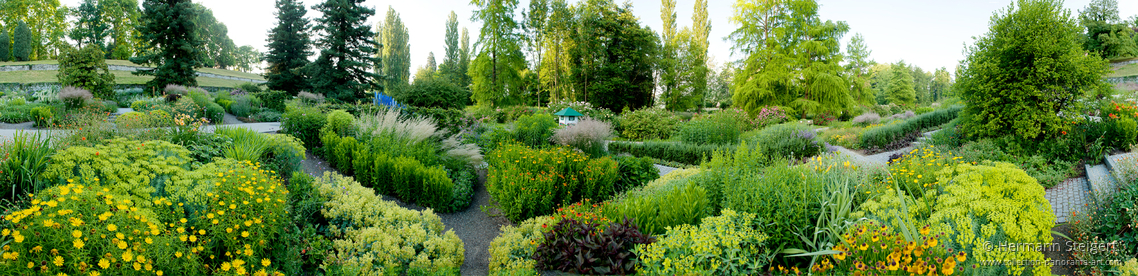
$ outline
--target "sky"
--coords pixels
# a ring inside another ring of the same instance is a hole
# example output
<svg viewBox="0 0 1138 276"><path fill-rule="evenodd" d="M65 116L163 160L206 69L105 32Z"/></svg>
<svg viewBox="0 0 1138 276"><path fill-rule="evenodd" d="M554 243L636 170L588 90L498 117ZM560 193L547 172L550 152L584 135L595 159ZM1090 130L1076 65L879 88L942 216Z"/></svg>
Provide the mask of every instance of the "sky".
<svg viewBox="0 0 1138 276"><path fill-rule="evenodd" d="M974 38L986 33L993 12L1007 7L1013 0L958 0L954 1L934 0L819 0L819 16L824 20L844 21L850 25L850 31L843 39L843 47L855 33L862 33L871 52L870 58L880 63L893 63L901 60L929 71L942 67L953 68L964 58L963 50L966 44L973 44ZM366 0L363 5L375 8L376 14L367 21L372 26L384 18L389 6L398 13L409 31L412 67L412 74L425 63L429 52L433 52L440 64L445 53L445 22L450 12L454 11L459 19L459 28L468 28L471 33L471 44L476 42L480 24L471 20L473 7L468 0ZM213 10L216 18L227 25L230 36L238 46L250 45L264 52L268 31L276 24L274 0L193 0ZM717 65L742 58L731 53L731 42L725 39L737 26L731 22L733 0L708 0L708 11L711 22L709 55ZM658 33L662 28L659 0L632 0L633 12L642 23ZM691 26L695 0L676 0L677 28ZM1138 15L1138 1L1123 0L1117 2L1121 18ZM1063 5L1075 17L1091 0L1067 0ZM302 0L309 9L308 18L318 17L319 13L310 9L323 0ZM75 8L82 0L62 0L61 4ZM528 6L529 1L519 0L519 10Z"/></svg>

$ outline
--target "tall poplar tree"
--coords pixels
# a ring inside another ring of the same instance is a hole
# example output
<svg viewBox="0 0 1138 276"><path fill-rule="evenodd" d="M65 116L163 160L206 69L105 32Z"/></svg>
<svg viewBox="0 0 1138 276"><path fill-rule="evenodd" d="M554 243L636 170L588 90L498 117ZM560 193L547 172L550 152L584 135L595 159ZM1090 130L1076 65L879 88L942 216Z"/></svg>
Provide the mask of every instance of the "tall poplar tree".
<svg viewBox="0 0 1138 276"><path fill-rule="evenodd" d="M461 52L461 45L459 45L458 20L455 12L451 11L446 22L445 43L445 53L443 61L438 70L442 78L453 83L458 83L461 77L458 72Z"/></svg>
<svg viewBox="0 0 1138 276"><path fill-rule="evenodd" d="M707 65L708 57L709 38L711 27L711 23L708 15L707 6L707 0L696 0L692 20L693 20L691 48L690 52L692 60L690 62L692 67L690 80L692 89L691 94L695 97L700 97L699 108L702 110L706 96L708 84L708 77L710 70Z"/></svg>
<svg viewBox="0 0 1138 276"><path fill-rule="evenodd" d="M461 39L461 48L456 72L459 80L454 84L464 89L469 89L472 81L469 74L469 70L472 59L472 51L469 36L468 29L463 28Z"/></svg>
<svg viewBox="0 0 1138 276"><path fill-rule="evenodd" d="M131 58L130 61L137 64L157 64L157 68L153 69L136 71L132 74L155 76L147 84L148 91L155 95L168 84L176 84L186 86L197 86L195 69L200 67L198 48L199 42L196 35L195 17L193 3L189 0L146 0L143 4L143 12L140 19L142 24L137 27L139 33L143 34L142 38L153 51L146 54Z"/></svg>
<svg viewBox="0 0 1138 276"><path fill-rule="evenodd" d="M316 45L321 50L318 59L307 67L311 78L310 86L313 91L342 102L351 102L366 98L368 90L379 90L383 87L377 81L381 76L369 70L379 65L381 61L375 57L378 52L377 46L382 47L373 40L375 34L365 21L376 12L373 9L362 6L363 0L328 0L312 7L324 15L318 19L314 29L320 31L323 35Z"/></svg>
<svg viewBox="0 0 1138 276"><path fill-rule="evenodd" d="M517 31L519 26L513 17L518 4L518 0L474 0L470 3L476 6L472 19L483 23L478 42L481 47L468 73L472 80L472 97L478 105L492 105L510 104L517 102L523 95L523 84L519 71L526 67L519 41L523 41Z"/></svg>
<svg viewBox="0 0 1138 276"><path fill-rule="evenodd" d="M265 56L265 60L268 64L266 76L268 89L285 91L292 95L308 88L303 69L309 62L308 57L312 55L311 46L312 42L308 32L310 28L310 21L305 17L307 10L299 0L277 0L276 4L277 10L276 14L278 21L277 25L270 31L268 41L268 52Z"/></svg>
<svg viewBox="0 0 1138 276"><path fill-rule="evenodd" d="M11 56L11 40L8 34L7 29L0 25L0 62L5 62L10 60Z"/></svg>
<svg viewBox="0 0 1138 276"><path fill-rule="evenodd" d="M378 33L375 40L379 42L384 46L381 52L380 58L383 62L380 72L386 77L384 86L390 95L406 88L411 76L410 50L408 29L406 28L399 15L390 5L389 9L383 22L377 24Z"/></svg>
<svg viewBox="0 0 1138 276"><path fill-rule="evenodd" d="M661 0L661 17L663 24L661 40L660 45L662 46L658 63L659 71L661 94L661 103L670 110L685 109L686 105L685 103L686 99L678 87L681 81L679 75L678 57L680 56L680 49L676 37L677 31L675 6L677 0Z"/></svg>

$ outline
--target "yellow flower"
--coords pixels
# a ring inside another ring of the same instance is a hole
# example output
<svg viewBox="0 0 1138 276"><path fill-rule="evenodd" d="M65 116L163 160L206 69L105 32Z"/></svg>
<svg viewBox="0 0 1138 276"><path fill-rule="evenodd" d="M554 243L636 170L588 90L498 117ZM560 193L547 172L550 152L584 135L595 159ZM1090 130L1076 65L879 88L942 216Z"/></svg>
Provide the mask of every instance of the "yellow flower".
<svg viewBox="0 0 1138 276"><path fill-rule="evenodd" d="M77 249L81 249L84 245L83 241L79 239L75 239L73 242L73 246Z"/></svg>
<svg viewBox="0 0 1138 276"><path fill-rule="evenodd" d="M72 235L75 238L80 238L82 236L82 232L78 230L73 230Z"/></svg>
<svg viewBox="0 0 1138 276"><path fill-rule="evenodd" d="M159 276L165 275L164 274L162 270L158 270L157 272L156 270L156 275Z"/></svg>
<svg viewBox="0 0 1138 276"><path fill-rule="evenodd" d="M115 224L110 224L107 226L107 230L112 232L117 231L118 228L117 227Z"/></svg>
<svg viewBox="0 0 1138 276"><path fill-rule="evenodd" d="M267 258L263 258L261 262L262 266L263 266L267 267L271 265L271 261Z"/></svg>
<svg viewBox="0 0 1138 276"><path fill-rule="evenodd" d="M63 266L64 262L64 260L62 256L55 256L53 263L56 266Z"/></svg>
<svg viewBox="0 0 1138 276"><path fill-rule="evenodd" d="M248 237L250 235L248 231L243 231L241 235L243 237Z"/></svg>
<svg viewBox="0 0 1138 276"><path fill-rule="evenodd" d="M179 258L183 256L183 253L179 251L175 253L176 258Z"/></svg>
<svg viewBox="0 0 1138 276"><path fill-rule="evenodd" d="M223 262L221 266L221 269L224 271L228 271L232 268L231 267L230 263L226 262Z"/></svg>

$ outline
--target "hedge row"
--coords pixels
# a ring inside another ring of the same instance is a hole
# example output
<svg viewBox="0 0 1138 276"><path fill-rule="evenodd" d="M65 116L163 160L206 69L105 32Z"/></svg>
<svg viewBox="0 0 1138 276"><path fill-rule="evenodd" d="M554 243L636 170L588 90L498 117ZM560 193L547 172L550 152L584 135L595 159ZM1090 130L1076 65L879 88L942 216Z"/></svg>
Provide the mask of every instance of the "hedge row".
<svg viewBox="0 0 1138 276"><path fill-rule="evenodd" d="M906 137L914 133L929 129L934 128L947 123L956 118L963 107L959 105L926 113L900 123L890 124L866 129L861 136L861 143L863 148L870 149L882 149L888 147L888 145Z"/></svg>
<svg viewBox="0 0 1138 276"><path fill-rule="evenodd" d="M609 144L608 149L612 154L626 153L640 157L650 157L668 161L692 165L698 165L703 159L710 158L711 154L716 151L720 151L733 152L734 146L710 145L697 145L669 142L645 142L644 143L616 141Z"/></svg>

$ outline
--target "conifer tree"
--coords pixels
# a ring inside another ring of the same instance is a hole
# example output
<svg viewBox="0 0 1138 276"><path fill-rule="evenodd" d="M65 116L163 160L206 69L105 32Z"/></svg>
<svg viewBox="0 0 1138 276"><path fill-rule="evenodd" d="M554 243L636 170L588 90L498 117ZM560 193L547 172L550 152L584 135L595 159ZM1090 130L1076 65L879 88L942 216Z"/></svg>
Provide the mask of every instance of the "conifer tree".
<svg viewBox="0 0 1138 276"><path fill-rule="evenodd" d="M304 17L307 10L299 0L278 0L276 5L278 24L270 32L267 47L269 51L265 56L265 60L268 64L266 78L268 82L267 87L272 90L285 91L294 96L302 90L307 89L307 83L304 76L303 68L309 64L308 58L311 54L311 39L308 33L310 26L309 20Z"/></svg>
<svg viewBox="0 0 1138 276"><path fill-rule="evenodd" d="M916 97L916 93L914 87L914 80L908 68L905 63L902 61L893 67L891 80L890 81L888 97L890 102L901 106L908 107L914 104Z"/></svg>
<svg viewBox="0 0 1138 276"><path fill-rule="evenodd" d="M0 62L5 62L10 60L11 54L11 40L8 34L7 29L0 25Z"/></svg>
<svg viewBox="0 0 1138 276"><path fill-rule="evenodd" d="M30 29L24 21L20 21L15 29L13 43L13 55L16 61L29 61L30 57L32 42L31 44L32 37Z"/></svg>
<svg viewBox="0 0 1138 276"><path fill-rule="evenodd" d="M136 75L150 75L156 77L147 83L147 90L155 94L169 84L176 84L186 86L197 86L195 69L201 66L198 60L199 53L196 46L200 44L195 37L194 8L191 0L146 0L143 4L143 11L141 19L142 24L137 27L142 36L142 40L155 51L131 58L130 61L137 64L157 64L158 68L147 70L139 70L132 73Z"/></svg>
<svg viewBox="0 0 1138 276"><path fill-rule="evenodd" d="M381 76L369 70L382 63L375 56L378 51L377 47L383 47L373 40L375 34L365 21L376 12L373 9L362 6L363 0L328 0L313 7L324 15L317 20L316 29L325 35L315 44L321 51L318 59L307 67L311 78L310 85L313 91L342 102L349 102L364 99L369 90L379 90L383 88L377 81Z"/></svg>

